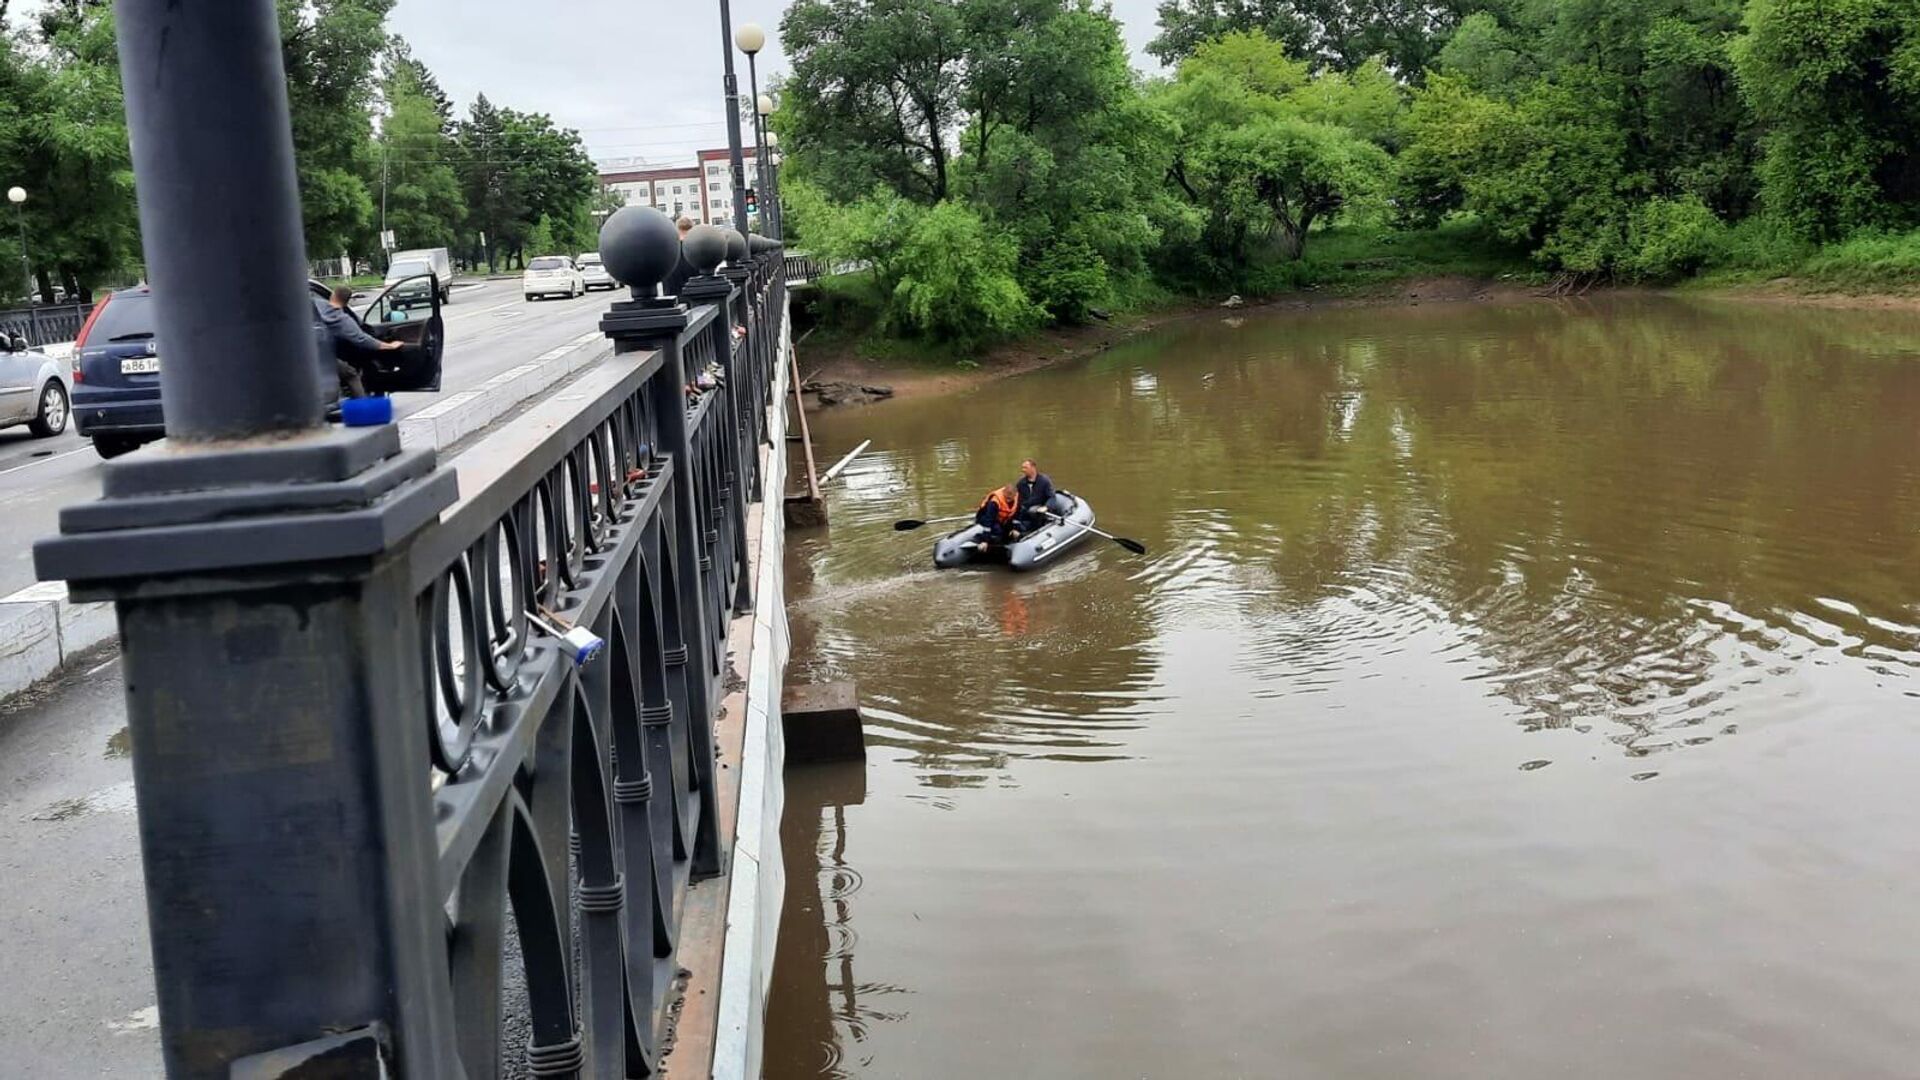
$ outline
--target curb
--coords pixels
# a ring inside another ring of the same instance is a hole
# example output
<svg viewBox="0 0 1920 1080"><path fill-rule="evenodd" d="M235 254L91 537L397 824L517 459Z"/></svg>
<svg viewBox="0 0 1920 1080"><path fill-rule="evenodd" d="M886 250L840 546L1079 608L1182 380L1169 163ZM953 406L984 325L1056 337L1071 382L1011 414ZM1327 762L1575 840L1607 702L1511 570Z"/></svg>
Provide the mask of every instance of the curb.
<svg viewBox="0 0 1920 1080"><path fill-rule="evenodd" d="M0 598L0 704L58 671L75 655L117 635L117 620L112 603L76 603L70 599L66 582L42 582ZM475 389L456 394L399 420L403 447L429 447L439 452L515 410L520 404L612 354L612 342L596 329L492 378Z"/></svg>

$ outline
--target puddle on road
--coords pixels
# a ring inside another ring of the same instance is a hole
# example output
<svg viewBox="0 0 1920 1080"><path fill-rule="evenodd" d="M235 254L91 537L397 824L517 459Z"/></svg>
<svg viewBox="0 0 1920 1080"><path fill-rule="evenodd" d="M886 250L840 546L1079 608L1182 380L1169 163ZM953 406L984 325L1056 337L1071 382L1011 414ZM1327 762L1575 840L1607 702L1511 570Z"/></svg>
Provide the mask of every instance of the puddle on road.
<svg viewBox="0 0 1920 1080"><path fill-rule="evenodd" d="M130 732L128 727L124 726L109 738L104 756L108 759L126 758L130 756Z"/></svg>
<svg viewBox="0 0 1920 1080"><path fill-rule="evenodd" d="M91 813L107 813L130 814L136 810L135 784L128 780L79 797L56 801L29 817L30 821L49 822L67 821Z"/></svg>

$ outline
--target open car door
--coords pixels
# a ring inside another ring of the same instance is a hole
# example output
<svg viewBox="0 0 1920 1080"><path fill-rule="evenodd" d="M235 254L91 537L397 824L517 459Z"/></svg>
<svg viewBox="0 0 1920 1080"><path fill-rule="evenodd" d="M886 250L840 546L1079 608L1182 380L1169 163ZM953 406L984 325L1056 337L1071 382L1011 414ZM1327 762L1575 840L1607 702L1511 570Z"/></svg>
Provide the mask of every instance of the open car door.
<svg viewBox="0 0 1920 1080"><path fill-rule="evenodd" d="M397 280L373 298L357 314L367 333L383 341L400 341L408 347L372 355L372 368L363 371L363 380L369 393L439 390L444 339L439 283L435 274L429 273Z"/></svg>

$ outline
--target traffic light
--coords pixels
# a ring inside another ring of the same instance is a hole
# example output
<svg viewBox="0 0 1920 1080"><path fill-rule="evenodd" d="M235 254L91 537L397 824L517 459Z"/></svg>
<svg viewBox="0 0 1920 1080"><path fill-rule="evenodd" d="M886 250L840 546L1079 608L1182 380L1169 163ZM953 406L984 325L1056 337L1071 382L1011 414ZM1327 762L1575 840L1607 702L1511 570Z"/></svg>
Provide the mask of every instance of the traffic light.
<svg viewBox="0 0 1920 1080"><path fill-rule="evenodd" d="M756 189L748 188L745 193L745 204L746 212L750 215L757 214L758 210L758 202Z"/></svg>

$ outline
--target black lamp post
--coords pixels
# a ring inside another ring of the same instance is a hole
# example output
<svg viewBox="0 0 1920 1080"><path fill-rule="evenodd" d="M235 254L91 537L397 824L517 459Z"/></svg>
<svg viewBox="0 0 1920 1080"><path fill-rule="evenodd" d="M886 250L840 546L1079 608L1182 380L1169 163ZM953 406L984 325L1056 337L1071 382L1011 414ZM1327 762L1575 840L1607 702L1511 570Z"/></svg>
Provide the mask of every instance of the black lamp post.
<svg viewBox="0 0 1920 1080"><path fill-rule="evenodd" d="M736 37L731 30L730 0L721 0L720 7L723 47L724 77L735 226L744 237L748 230L745 193L746 187L739 114L739 97L730 41ZM760 37L760 43L764 44L764 33L747 23L740 28L743 34L751 27Z"/></svg>
<svg viewBox="0 0 1920 1080"><path fill-rule="evenodd" d="M770 152L776 136L768 127L768 118L776 105L771 95L757 94L756 99L756 128L758 132L759 144L757 150L760 165L763 215L763 224L770 227L775 216L771 208L773 182L770 161ZM769 228L768 235L774 235Z"/></svg>

